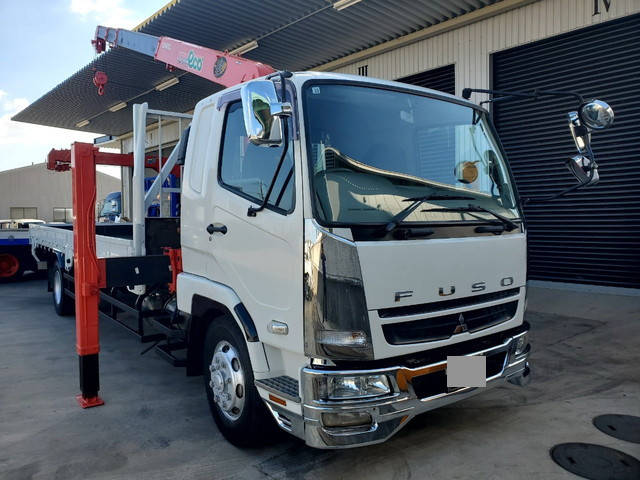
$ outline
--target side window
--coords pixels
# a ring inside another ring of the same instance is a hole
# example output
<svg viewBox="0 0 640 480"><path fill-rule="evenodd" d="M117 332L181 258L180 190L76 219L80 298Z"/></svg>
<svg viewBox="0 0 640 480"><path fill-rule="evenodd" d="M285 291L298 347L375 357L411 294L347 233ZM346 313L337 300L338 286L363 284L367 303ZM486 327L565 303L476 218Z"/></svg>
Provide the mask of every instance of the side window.
<svg viewBox="0 0 640 480"><path fill-rule="evenodd" d="M255 145L249 142L245 130L241 102L235 102L229 105L226 115L224 136L220 164L220 178L223 185L243 196L249 197L258 202L263 202L274 175L284 147L263 147ZM270 196L268 204L288 212L292 210L294 203L294 180L293 145L290 146Z"/></svg>

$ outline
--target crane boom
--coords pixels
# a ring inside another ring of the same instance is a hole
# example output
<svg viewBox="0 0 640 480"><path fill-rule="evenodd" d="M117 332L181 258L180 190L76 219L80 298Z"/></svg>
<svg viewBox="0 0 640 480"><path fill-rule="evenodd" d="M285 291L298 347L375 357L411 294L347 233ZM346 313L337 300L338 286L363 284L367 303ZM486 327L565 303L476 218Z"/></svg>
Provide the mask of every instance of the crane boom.
<svg viewBox="0 0 640 480"><path fill-rule="evenodd" d="M170 68L178 68L194 74L221 85L228 87L275 72L274 67L224 52L211 49L164 36L158 37L144 33L98 26L93 43L97 53L105 52L107 43L112 47L116 46L123 47L150 56L159 61L165 62Z"/></svg>

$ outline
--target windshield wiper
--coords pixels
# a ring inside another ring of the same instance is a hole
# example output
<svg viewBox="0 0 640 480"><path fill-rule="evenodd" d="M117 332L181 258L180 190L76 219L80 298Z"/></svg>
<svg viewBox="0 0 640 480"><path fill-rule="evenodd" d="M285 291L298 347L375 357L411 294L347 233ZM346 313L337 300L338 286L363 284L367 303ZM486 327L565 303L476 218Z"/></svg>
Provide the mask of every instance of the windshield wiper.
<svg viewBox="0 0 640 480"><path fill-rule="evenodd" d="M385 232L390 233L395 229L415 210L424 202L431 200L473 200L475 197L460 195L430 194L430 195L415 197L410 197L401 201L406 202L413 202L395 215L385 226Z"/></svg>
<svg viewBox="0 0 640 480"><path fill-rule="evenodd" d="M507 231L511 231L520 227L518 224L512 220L494 211L481 206L468 204L470 205L463 207L445 207L434 209L426 209L421 211L424 212L444 211L461 212L482 212L487 213L493 216L500 221L501 221Z"/></svg>

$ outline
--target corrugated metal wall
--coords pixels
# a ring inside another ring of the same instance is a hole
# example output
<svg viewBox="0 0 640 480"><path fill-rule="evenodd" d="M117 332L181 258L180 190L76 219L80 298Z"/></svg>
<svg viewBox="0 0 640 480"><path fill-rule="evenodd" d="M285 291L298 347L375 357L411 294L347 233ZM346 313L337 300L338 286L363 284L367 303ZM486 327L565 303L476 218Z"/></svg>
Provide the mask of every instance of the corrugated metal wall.
<svg viewBox="0 0 640 480"><path fill-rule="evenodd" d="M578 91L587 98L602 98L612 105L616 116L614 127L609 130L592 133L592 144L600 169L600 183L552 202L525 205L525 211L528 227L529 278L533 279L640 288L640 13L499 53L493 56L494 89L532 90L541 87L549 89ZM575 180L564 166L564 160L576 153L574 143L569 134L564 113L577 107L575 100L563 98L545 98L536 102L524 99L494 104L494 120L506 150L521 196L549 195L575 184Z"/></svg>
<svg viewBox="0 0 640 480"><path fill-rule="evenodd" d="M507 12L442 34L335 69L336 72L356 74L359 66L368 65L368 76L387 79L397 79L453 63L456 67L456 94L460 95L463 87L490 88L490 54L495 52L634 13L640 12L640 0L611 0L608 13L600 1L600 15L593 15L594 0L542 0Z"/></svg>
<svg viewBox="0 0 640 480"><path fill-rule="evenodd" d="M441 67L398 79L398 81L410 84L437 90L451 94L455 94L455 65L451 64L446 66Z"/></svg>

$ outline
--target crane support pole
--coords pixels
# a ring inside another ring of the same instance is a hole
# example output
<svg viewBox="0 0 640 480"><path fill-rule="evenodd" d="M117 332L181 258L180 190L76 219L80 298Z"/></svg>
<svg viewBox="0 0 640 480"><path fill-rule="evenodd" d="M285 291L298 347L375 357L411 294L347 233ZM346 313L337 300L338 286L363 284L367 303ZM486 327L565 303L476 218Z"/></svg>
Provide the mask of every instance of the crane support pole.
<svg viewBox="0 0 640 480"><path fill-rule="evenodd" d="M148 105L146 102L142 104L135 104L133 107L133 133L134 149L133 158L132 197L131 201L132 205L133 250L135 256L142 256L146 254L145 239L145 219L146 215L145 206L145 183L145 156L146 124Z"/></svg>
<svg viewBox="0 0 640 480"><path fill-rule="evenodd" d="M72 190L74 221L73 227L74 245L74 273L76 320L76 348L79 358L80 394L75 397L82 408L104 405L103 401L98 395L100 387L99 380L99 308L100 289L107 286L108 271L105 259L98 259L96 250L95 204L97 192L96 179L96 165L111 165L130 166L133 161L132 155L101 152L92 144L75 142L70 150L51 150L47 158L48 168L61 171L72 169Z"/></svg>
<svg viewBox="0 0 640 480"><path fill-rule="evenodd" d="M98 395L99 387L99 325L98 321L99 287L102 274L96 251L95 218L96 185L95 150L92 144L75 142L71 147L72 190L74 219L74 267L76 326L76 347L79 358L80 395L75 396L78 402L83 408L98 406L104 403Z"/></svg>

